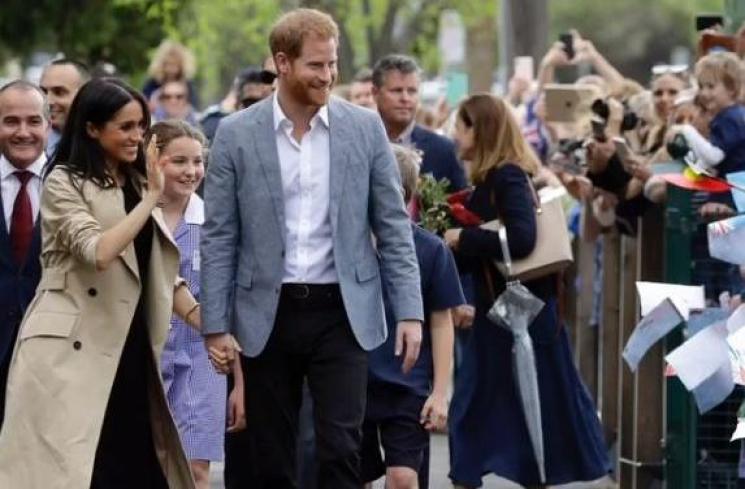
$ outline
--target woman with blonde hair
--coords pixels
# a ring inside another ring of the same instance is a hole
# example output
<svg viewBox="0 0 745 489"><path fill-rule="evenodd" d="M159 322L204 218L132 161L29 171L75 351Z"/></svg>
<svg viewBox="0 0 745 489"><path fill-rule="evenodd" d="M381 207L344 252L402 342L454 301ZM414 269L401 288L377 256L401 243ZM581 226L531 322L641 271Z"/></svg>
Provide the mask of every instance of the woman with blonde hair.
<svg viewBox="0 0 745 489"><path fill-rule="evenodd" d="M471 334L464 345L463 360L456 382L450 413L451 478L457 487L480 487L483 474L492 473L529 487L541 487L539 474L513 374L512 357L513 335L491 322L486 315L494 301L506 288L505 278L492 266L493 260L501 260L502 254L498 234L478 227L446 230L445 240L454 250L461 269L474 277L476 312ZM609 465L595 408L574 366L566 332L561 325L557 309L557 276L551 275L524 284L546 304L529 329L535 352L541 407L547 484L553 485L582 480L596 480L608 472ZM475 94L466 99L457 112L455 138L458 144L461 159L469 162L471 182L475 185L466 207L487 222L498 218L506 228L512 258L524 258L532 252L536 242L536 215L530 178L537 173L540 164L521 134L519 127L505 102L488 94Z"/></svg>
<svg viewBox="0 0 745 489"><path fill-rule="evenodd" d="M142 92L147 100L151 100L156 92L168 81L185 81L188 86L190 104L196 109L199 107L199 100L192 80L196 72L196 62L193 53L185 46L177 42L165 39L158 47L151 61L148 71L150 76L143 86Z"/></svg>

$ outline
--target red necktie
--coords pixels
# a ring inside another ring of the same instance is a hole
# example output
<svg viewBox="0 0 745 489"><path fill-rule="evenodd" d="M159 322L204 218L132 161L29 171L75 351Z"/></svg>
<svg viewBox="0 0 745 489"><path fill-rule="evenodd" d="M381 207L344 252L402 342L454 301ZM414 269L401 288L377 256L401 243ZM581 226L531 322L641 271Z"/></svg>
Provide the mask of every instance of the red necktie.
<svg viewBox="0 0 745 489"><path fill-rule="evenodd" d="M33 174L28 171L17 171L13 173L20 180L21 186L15 200L11 220L10 236L13 255L16 265L20 268L25 262L26 258L31 242L33 230L33 219L31 201L27 189L27 184Z"/></svg>

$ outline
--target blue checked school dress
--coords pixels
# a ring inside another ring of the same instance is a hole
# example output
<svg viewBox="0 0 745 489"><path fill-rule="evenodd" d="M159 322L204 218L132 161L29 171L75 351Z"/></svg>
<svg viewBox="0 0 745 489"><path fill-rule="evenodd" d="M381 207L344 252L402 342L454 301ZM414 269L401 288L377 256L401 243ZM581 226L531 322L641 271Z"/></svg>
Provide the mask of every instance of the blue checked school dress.
<svg viewBox="0 0 745 489"><path fill-rule="evenodd" d="M193 460L221 461L223 457L223 445L226 426L226 378L215 371L209 361L202 335L175 316L171 319L171 329L162 355L161 366L166 395L188 459ZM200 229L204 219L204 203L198 195L192 194L184 215L173 235L180 252L180 276L186 280L193 295L199 300L200 287L199 283L200 259L199 245Z"/></svg>

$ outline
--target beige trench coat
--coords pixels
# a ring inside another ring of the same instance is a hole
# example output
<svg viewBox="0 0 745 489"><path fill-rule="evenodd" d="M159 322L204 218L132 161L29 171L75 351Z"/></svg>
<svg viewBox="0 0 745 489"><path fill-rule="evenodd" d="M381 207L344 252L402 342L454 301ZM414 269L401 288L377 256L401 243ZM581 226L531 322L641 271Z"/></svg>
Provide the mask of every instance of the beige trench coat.
<svg viewBox="0 0 745 489"><path fill-rule="evenodd" d="M103 419L121 353L140 294L140 274L147 273L146 310L154 366L160 365L160 355L167 337L179 264L178 249L170 237L158 208L151 214L156 223L149 270L139 271L133 243L104 272L95 269L95 250L100 234L125 218L123 191L118 188L102 189L87 181L77 190L66 171L56 167L45 181L41 199L42 239L42 279L21 326L9 373L5 420L0 437L0 488L33 489L88 489ZM195 485L164 395L160 374L153 369L149 387L153 435L157 455L171 489L190 489Z"/></svg>

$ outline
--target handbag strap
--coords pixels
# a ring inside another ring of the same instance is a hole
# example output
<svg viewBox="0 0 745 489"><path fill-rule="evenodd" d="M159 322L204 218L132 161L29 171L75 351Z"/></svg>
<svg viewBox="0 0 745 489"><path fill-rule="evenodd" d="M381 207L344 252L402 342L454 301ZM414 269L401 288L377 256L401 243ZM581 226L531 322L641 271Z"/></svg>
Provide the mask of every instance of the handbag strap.
<svg viewBox="0 0 745 489"><path fill-rule="evenodd" d="M506 224L502 223L498 230L500 245L503 257L503 261L507 274L506 278L508 282L513 279L512 274L512 263L511 254L509 250L509 246L506 228ZM526 181L531 193L536 214L542 214L542 209L540 199L531 179L529 174L525 172ZM496 206L496 197L493 188L490 194L490 202L494 208Z"/></svg>
<svg viewBox="0 0 745 489"><path fill-rule="evenodd" d="M487 287L487 291L489 294L489 301L496 301L496 292L493 281L488 261L484 259L483 266L483 270Z"/></svg>
<svg viewBox="0 0 745 489"><path fill-rule="evenodd" d="M536 190L532 180L529 174L525 173L526 178L528 186L531 192L533 199L534 207L536 211L536 214L541 214L542 208L539 196Z"/></svg>

